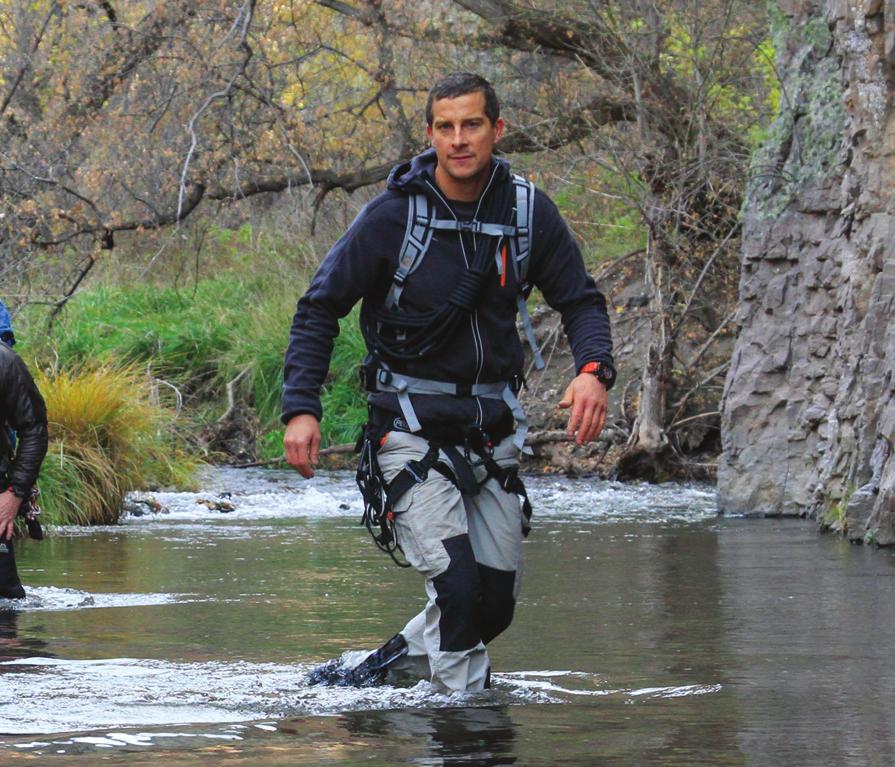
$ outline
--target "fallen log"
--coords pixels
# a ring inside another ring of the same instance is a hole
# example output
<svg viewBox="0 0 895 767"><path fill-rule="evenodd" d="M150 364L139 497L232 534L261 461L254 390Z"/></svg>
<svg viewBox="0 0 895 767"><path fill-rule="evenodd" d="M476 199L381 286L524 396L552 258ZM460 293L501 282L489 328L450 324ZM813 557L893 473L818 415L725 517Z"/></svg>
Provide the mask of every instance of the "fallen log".
<svg viewBox="0 0 895 767"><path fill-rule="evenodd" d="M535 447L547 444L574 442L564 430L545 430L538 432L532 432L527 435L525 442L526 447ZM320 457L331 455L354 453L355 443L350 443L329 446L319 450ZM276 458L240 464L233 464L233 468L246 468L272 466L286 463L285 455ZM606 427L603 432L607 434L615 430L611 427Z"/></svg>

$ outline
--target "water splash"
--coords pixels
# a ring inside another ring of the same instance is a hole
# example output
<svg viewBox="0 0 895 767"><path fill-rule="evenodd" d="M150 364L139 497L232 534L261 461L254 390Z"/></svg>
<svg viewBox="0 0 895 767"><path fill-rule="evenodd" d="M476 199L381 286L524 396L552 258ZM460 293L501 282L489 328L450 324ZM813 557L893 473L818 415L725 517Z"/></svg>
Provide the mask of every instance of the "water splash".
<svg viewBox="0 0 895 767"><path fill-rule="evenodd" d="M129 508L158 506L163 512L126 516L123 521L130 528L189 522L221 522L232 528L251 520L320 519L339 517L358 518L363 508L352 475L345 472L331 472L306 482L287 472L239 473L225 469L208 476L215 481L202 482L208 489L199 493L134 493L129 498ZM715 490L707 486L672 484L662 485L628 484L590 479L576 479L530 476L524 480L538 517L559 521L615 522L619 521L654 522L696 522L716 517Z"/></svg>
<svg viewBox="0 0 895 767"><path fill-rule="evenodd" d="M264 664L245 662L179 662L126 658L75 661L36 657L0 662L0 732L32 735L95 730L112 727L151 727L256 722L299 715L320 715L369 710L561 703L583 696L609 696L667 698L716 693L721 686L693 684L635 689L623 689L605 685L594 674L568 671L536 671L495 674L493 689L478 693L443 693L424 680L411 687L384 686L360 689L348 687L309 687L305 680L310 667L306 664Z"/></svg>
<svg viewBox="0 0 895 767"><path fill-rule="evenodd" d="M170 593L91 593L75 589L44 586L42 587L28 587L26 599L17 600L0 599L0 610L21 612L40 611L55 611L97 608L138 607L190 602L207 601L194 595Z"/></svg>

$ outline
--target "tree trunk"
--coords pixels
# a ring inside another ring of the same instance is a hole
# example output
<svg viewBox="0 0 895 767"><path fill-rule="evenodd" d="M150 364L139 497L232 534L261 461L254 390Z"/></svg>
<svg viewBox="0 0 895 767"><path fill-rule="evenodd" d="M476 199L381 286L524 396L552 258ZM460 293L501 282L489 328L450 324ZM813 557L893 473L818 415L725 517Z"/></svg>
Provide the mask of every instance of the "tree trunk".
<svg viewBox="0 0 895 767"><path fill-rule="evenodd" d="M669 333L670 321L668 311L667 284L668 267L665 261L666 249L656 235L657 227L651 225L645 260L645 286L650 297L650 309L652 317L650 340L646 353L639 392L637 413L625 451L618 464L617 474L620 479L644 479L657 482L666 473L664 467L669 445L665 431L667 412L667 398L673 354L673 344Z"/></svg>

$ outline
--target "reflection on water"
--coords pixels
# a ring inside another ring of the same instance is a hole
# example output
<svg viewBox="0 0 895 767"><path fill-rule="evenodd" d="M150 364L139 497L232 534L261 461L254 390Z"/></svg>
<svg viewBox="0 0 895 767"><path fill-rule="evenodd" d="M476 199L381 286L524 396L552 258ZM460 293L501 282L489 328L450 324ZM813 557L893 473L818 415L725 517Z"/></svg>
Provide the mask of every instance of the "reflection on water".
<svg viewBox="0 0 895 767"><path fill-rule="evenodd" d="M331 473L304 484L292 473L219 471L208 476L202 493L154 494L165 513L128 518L121 527L59 530L42 543L24 542L19 565L30 596L22 603L0 605L0 733L0 764L17 764L24 757L76 764L157 762L178 765L256 764L507 765L874 765L895 763L891 717L895 696L891 663L895 616L893 555L818 536L809 523L715 518L712 491L698 487L655 487L539 478L529 483L537 514L536 531L525 544L526 576L515 625L493 644L494 688L484 693L442 695L426 684L361 690L308 688L304 675L313 664L343 652L376 645L422 606L421 582L377 552L357 523L359 508L351 476Z"/></svg>

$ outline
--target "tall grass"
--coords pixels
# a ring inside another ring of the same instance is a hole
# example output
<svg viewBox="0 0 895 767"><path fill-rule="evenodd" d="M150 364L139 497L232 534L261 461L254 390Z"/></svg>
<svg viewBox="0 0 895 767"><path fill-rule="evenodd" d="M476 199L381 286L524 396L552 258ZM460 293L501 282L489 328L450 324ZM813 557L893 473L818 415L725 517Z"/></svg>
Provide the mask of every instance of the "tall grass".
<svg viewBox="0 0 895 767"><path fill-rule="evenodd" d="M255 410L260 421L259 450L262 459L282 456L282 427L280 420L283 361L296 301L305 288L307 275L299 274L293 281L229 272L196 283L190 290L161 289L146 285L107 287L78 293L36 357L56 360L60 369L90 365L128 365L151 371L152 375L166 380L180 392L184 401L184 414L198 425L215 421L227 407L227 383L238 379L237 391ZM325 415L322 427L324 445L352 441L365 417L364 398L357 381L356 368L365 354L356 311L341 323L341 334L336 340L331 368L321 396Z"/></svg>
<svg viewBox="0 0 895 767"><path fill-rule="evenodd" d="M151 402L149 382L136 368L101 365L69 371L38 371L35 379L47 405L50 436L50 447L40 474L41 502L48 522L58 524L111 524L118 521L123 497L130 490L162 485L185 484L196 464L173 445L172 414Z"/></svg>

